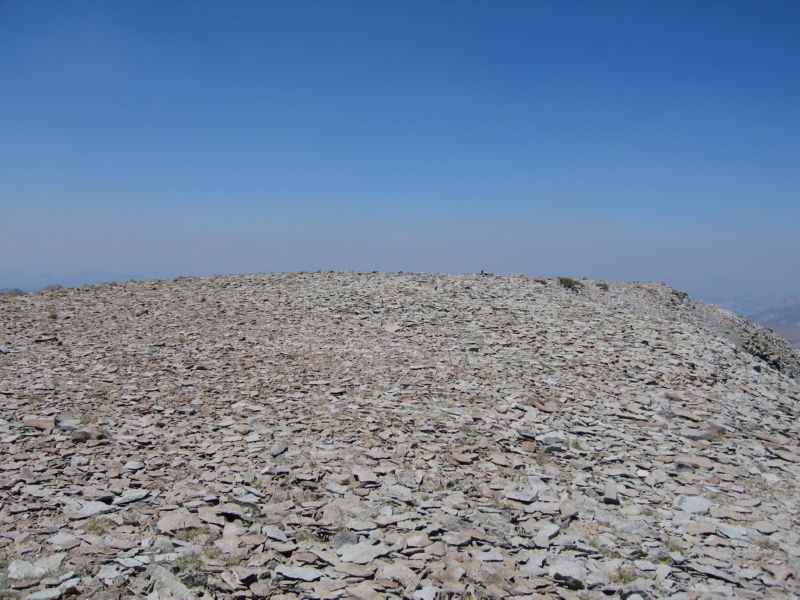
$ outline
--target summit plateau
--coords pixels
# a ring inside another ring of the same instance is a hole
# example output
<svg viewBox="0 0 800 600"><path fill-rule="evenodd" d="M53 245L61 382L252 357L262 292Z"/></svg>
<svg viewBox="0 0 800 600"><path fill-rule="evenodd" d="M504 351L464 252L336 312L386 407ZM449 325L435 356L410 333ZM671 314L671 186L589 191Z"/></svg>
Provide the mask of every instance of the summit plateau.
<svg viewBox="0 0 800 600"><path fill-rule="evenodd" d="M800 595L800 355L785 340L748 321L659 283L393 273L285 273L106 284L0 297L0 597L45 598L436 598L785 598Z"/></svg>

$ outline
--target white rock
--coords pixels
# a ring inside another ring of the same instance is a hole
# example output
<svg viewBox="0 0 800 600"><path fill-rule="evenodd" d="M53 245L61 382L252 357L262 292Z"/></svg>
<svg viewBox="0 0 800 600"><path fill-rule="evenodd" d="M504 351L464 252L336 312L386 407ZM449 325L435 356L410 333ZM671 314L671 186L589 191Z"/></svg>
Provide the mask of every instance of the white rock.
<svg viewBox="0 0 800 600"><path fill-rule="evenodd" d="M16 559L11 562L8 567L8 578L13 580L24 579L39 579L47 573L47 570L41 567L38 567L28 561Z"/></svg>
<svg viewBox="0 0 800 600"><path fill-rule="evenodd" d="M412 596L413 600L436 600L441 589L432 585L428 585L421 588L413 593Z"/></svg>
<svg viewBox="0 0 800 600"><path fill-rule="evenodd" d="M336 551L342 561L357 564L368 564L377 558L386 554L389 552L389 548L381 543L374 545L363 541L356 544L346 544L340 547Z"/></svg>

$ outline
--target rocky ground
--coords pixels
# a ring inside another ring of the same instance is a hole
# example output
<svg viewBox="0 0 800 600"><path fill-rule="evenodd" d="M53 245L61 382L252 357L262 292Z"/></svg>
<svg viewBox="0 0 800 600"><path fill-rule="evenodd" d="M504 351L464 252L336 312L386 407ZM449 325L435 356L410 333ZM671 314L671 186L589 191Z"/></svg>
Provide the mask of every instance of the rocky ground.
<svg viewBox="0 0 800 600"><path fill-rule="evenodd" d="M800 595L800 479L798 355L762 330L659 284L542 280L521 277L319 273L262 275L111 284L0 298L0 596L40 599L73 596L89 598L595 598L782 598Z"/></svg>

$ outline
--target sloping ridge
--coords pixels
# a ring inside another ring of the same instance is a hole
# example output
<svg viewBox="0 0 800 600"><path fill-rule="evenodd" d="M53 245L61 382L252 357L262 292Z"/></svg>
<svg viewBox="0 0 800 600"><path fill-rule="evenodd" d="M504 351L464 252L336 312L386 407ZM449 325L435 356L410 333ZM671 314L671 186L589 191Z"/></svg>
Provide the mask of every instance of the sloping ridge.
<svg viewBox="0 0 800 600"><path fill-rule="evenodd" d="M692 298L686 298L685 302L691 312L700 322L705 324L718 334L732 342L740 349L762 360L771 367L795 379L800 379L800 350L791 345L784 337L759 324L717 306ZM672 291L679 296L679 292Z"/></svg>
<svg viewBox="0 0 800 600"><path fill-rule="evenodd" d="M625 285L627 296L641 299L640 309L644 312L660 314L661 318L690 323L699 330L728 341L737 349L763 361L764 365L796 380L800 380L800 349L796 348L783 337L768 328L716 305L694 298L685 292L674 288L665 283L651 282L632 282Z"/></svg>

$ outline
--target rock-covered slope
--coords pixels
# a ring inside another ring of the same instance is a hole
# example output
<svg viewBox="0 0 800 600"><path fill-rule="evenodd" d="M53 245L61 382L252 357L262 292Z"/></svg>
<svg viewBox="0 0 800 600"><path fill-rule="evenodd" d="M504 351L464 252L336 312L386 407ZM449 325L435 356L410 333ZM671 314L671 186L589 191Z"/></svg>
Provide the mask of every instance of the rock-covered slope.
<svg viewBox="0 0 800 600"><path fill-rule="evenodd" d="M797 354L757 327L658 284L584 282L573 291L554 281L520 277L321 273L219 277L104 285L0 298L0 596L129 598L254 597L293 598L575 597L787 597L800 593L799 479Z"/></svg>

